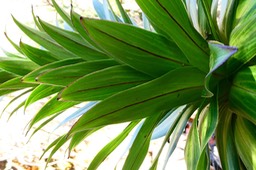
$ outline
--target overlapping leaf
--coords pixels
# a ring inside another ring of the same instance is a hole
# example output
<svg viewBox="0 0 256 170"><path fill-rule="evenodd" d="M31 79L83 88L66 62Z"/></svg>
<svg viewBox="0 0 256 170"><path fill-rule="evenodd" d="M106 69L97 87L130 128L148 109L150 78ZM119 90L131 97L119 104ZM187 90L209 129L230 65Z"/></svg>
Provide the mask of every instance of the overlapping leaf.
<svg viewBox="0 0 256 170"><path fill-rule="evenodd" d="M31 104L39 100L49 96L55 93L60 91L62 88L60 87L52 86L41 84L42 85L38 85L31 93L27 99L25 104L25 108Z"/></svg>
<svg viewBox="0 0 256 170"><path fill-rule="evenodd" d="M39 66L33 62L29 61L31 60L23 59L15 59L11 58L1 57L0 60L0 68L8 72L18 75L22 76L26 74L27 74L35 69L37 69Z"/></svg>
<svg viewBox="0 0 256 170"><path fill-rule="evenodd" d="M138 70L155 77L159 76L167 72L176 68L181 67L188 64L188 63L182 52L179 49L173 42L168 40L162 36L136 27L125 24L111 22L109 21L98 20L82 18L81 22L91 38L111 55L115 60L121 61L130 66Z"/></svg>
<svg viewBox="0 0 256 170"><path fill-rule="evenodd" d="M240 71L236 76L233 82L231 89L229 98L230 100L231 109L241 116L246 118L250 120L256 124L256 112L255 108L256 98L256 66L251 66Z"/></svg>
<svg viewBox="0 0 256 170"><path fill-rule="evenodd" d="M108 58L105 54L99 51L94 48L87 42L78 34L77 33L58 28L45 22L40 19L39 20L39 21L42 27L48 35L52 38L59 44L63 47L80 57L86 60L94 60Z"/></svg>
<svg viewBox="0 0 256 170"><path fill-rule="evenodd" d="M239 116L236 121L235 124L234 134L236 147L239 155L240 157L247 169L255 169L256 167L255 156L256 158L256 149L255 140L256 142L255 124Z"/></svg>
<svg viewBox="0 0 256 170"><path fill-rule="evenodd" d="M121 133L110 142L106 145L101 150L94 158L90 164L88 168L88 170L92 169L97 169L97 168L107 157L111 152L119 146L119 145L129 134L138 123L138 121L133 121L135 122L130 123Z"/></svg>
<svg viewBox="0 0 256 170"><path fill-rule="evenodd" d="M126 170L135 169L139 169L145 158L148 151L149 146L151 137L154 129L162 118L166 113L164 112L160 113L157 113L153 115L152 115L145 120L131 147L129 151L129 153L124 164L123 169Z"/></svg>
<svg viewBox="0 0 256 170"><path fill-rule="evenodd" d="M16 77L16 75L5 71L0 69L0 83L2 83L6 82L6 81Z"/></svg>
<svg viewBox="0 0 256 170"><path fill-rule="evenodd" d="M70 83L71 83L77 79L93 72L109 67L119 64L113 60L97 60L99 61L82 62L66 65L51 69L42 73L37 76L37 81L42 83L55 85L66 86ZM81 83L80 88L84 87ZM55 78L58 77L58 79Z"/></svg>
<svg viewBox="0 0 256 170"><path fill-rule="evenodd" d="M117 94L106 99L98 104L81 117L73 127L70 132L70 134L79 131L109 124L118 123L139 119L152 115L156 112L168 110L176 106L178 106L197 100L201 100L201 95L199 94L202 90L204 75L202 72L193 67L184 67L170 72L156 79L138 86L121 92Z"/></svg>
<svg viewBox="0 0 256 170"><path fill-rule="evenodd" d="M136 0L136 1L142 10L147 16L151 22L153 26L160 30L172 39L179 47L186 56L191 65L195 66L201 70L207 72L209 68L208 69L209 54L207 42L204 40L192 25L187 14L183 1L155 0Z"/></svg>
<svg viewBox="0 0 256 170"><path fill-rule="evenodd" d="M59 113L66 110L71 107L79 103L77 102L62 102L57 100L57 96L56 96L54 97L53 97L39 110L31 121L29 125L29 129L31 129L31 128L34 124L47 117L52 116L55 114Z"/></svg>
<svg viewBox="0 0 256 170"><path fill-rule="evenodd" d="M233 73L239 69L253 58L255 57L256 53L256 26L255 28L256 17L249 17L244 23L239 25L232 30L230 38L230 46L233 46L239 49L236 54L233 55L229 60L227 64L227 68L229 73Z"/></svg>
<svg viewBox="0 0 256 170"><path fill-rule="evenodd" d="M39 65L44 65L58 60L58 59L54 57L51 53L45 50L42 50L31 46L22 42L20 42L20 48L22 51L30 60Z"/></svg>
<svg viewBox="0 0 256 170"><path fill-rule="evenodd" d="M89 43L94 47L99 50L98 45L91 39L90 38L86 31L85 31L83 26L82 25L80 21L81 16L74 11L72 7L71 12L71 20L74 27L79 34L83 39Z"/></svg>
<svg viewBox="0 0 256 170"><path fill-rule="evenodd" d="M43 32L36 30L24 25L14 18L13 19L14 21L19 28L30 38L36 42L41 45L52 53L56 58L60 59L75 58L79 58L76 55L68 51L63 47L58 44L48 35L44 32Z"/></svg>
<svg viewBox="0 0 256 170"><path fill-rule="evenodd" d="M146 82L152 79L152 78L133 69L127 66L114 66L94 72L83 77L71 84L60 93L59 98L60 100L77 101L93 101L102 100L116 93Z"/></svg>
<svg viewBox="0 0 256 170"><path fill-rule="evenodd" d="M26 88L32 87L36 87L38 85L29 83L23 83L22 81L22 77L18 76L18 77L13 78L1 84L0 87L1 90L20 90Z"/></svg>
<svg viewBox="0 0 256 170"><path fill-rule="evenodd" d="M58 61L48 64L45 65L34 70L30 72L22 78L23 83L24 82L36 83L37 79L36 79L39 75L44 73L55 68L56 68L67 65L78 63L84 60L78 59L74 58L76 59L69 59Z"/></svg>
<svg viewBox="0 0 256 170"><path fill-rule="evenodd" d="M233 115L230 111L226 110L223 110L220 117L216 131L216 136L222 136L216 138L216 141L221 162L223 170L224 169L230 169L239 170L239 157L237 153L237 151L235 147L233 132L232 125Z"/></svg>

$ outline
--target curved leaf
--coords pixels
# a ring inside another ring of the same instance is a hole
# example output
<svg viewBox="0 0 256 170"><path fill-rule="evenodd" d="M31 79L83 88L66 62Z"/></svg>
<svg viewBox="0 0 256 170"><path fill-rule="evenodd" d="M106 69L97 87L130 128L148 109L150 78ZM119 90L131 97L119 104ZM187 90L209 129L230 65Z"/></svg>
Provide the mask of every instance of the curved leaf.
<svg viewBox="0 0 256 170"><path fill-rule="evenodd" d="M27 99L25 105L25 109L31 104L41 99L49 96L61 90L62 88L60 87L52 86L41 84L37 86L31 93Z"/></svg>
<svg viewBox="0 0 256 170"><path fill-rule="evenodd" d="M118 8L119 11L121 15L124 22L125 23L129 24L133 24L130 18L127 13L122 6L121 2L119 0L115 0L115 3Z"/></svg>
<svg viewBox="0 0 256 170"><path fill-rule="evenodd" d="M251 66L240 71L236 76L233 81L233 86L232 84L229 96L230 106L233 111L237 114L250 120L256 124L256 112L255 108L256 98L256 66Z"/></svg>
<svg viewBox="0 0 256 170"><path fill-rule="evenodd" d="M57 4L55 0L53 0L51 1L55 9L64 21L71 27L73 27L69 14L66 12Z"/></svg>
<svg viewBox="0 0 256 170"><path fill-rule="evenodd" d="M17 77L12 79L11 79L5 82L0 85L0 90L19 90L32 87L36 87L38 85L29 83L24 83L23 84L22 79L21 77Z"/></svg>
<svg viewBox="0 0 256 170"><path fill-rule="evenodd" d="M74 27L81 37L90 44L96 49L100 51L103 51L101 50L100 50L97 44L92 40L84 29L83 25L81 24L80 19L81 16L74 11L72 7L71 10L71 20Z"/></svg>
<svg viewBox="0 0 256 170"><path fill-rule="evenodd" d="M25 75L22 79L23 82L38 83L36 79L40 74L44 74L43 73L53 69L56 68L67 65L78 63L83 61L85 60L77 59L67 59L65 60L57 61L43 66L30 72L29 74Z"/></svg>
<svg viewBox="0 0 256 170"><path fill-rule="evenodd" d="M174 110L172 110L168 113L171 114L161 122L159 124L154 130L154 132L153 132L151 140L157 139L167 135L165 134L167 134L169 130L173 125L180 115L185 106L182 106Z"/></svg>
<svg viewBox="0 0 256 170"><path fill-rule="evenodd" d="M82 116L72 128L69 133L71 134L75 132L100 126L111 124L124 122L143 118L151 115L156 112L168 110L175 107L194 101L201 99L200 94L202 90L203 86L204 73L193 67L186 67L177 69L166 74L165 75L151 81L119 93L106 99L98 104L90 110L86 114ZM150 92L148 91L150 88Z"/></svg>
<svg viewBox="0 0 256 170"><path fill-rule="evenodd" d="M7 81L16 77L16 75L5 71L0 69L0 84L1 84Z"/></svg>
<svg viewBox="0 0 256 170"><path fill-rule="evenodd" d="M36 123L45 118L53 115L68 109L69 108L79 103L77 102L61 102L57 100L57 96L56 96L52 98L36 113L36 114L31 121L29 125L29 129Z"/></svg>
<svg viewBox="0 0 256 170"><path fill-rule="evenodd" d="M136 69L140 71L155 77L159 76L167 72L176 68L181 67L188 64L188 63L182 52L179 49L174 43L159 35L130 25L100 20L81 18L81 21L89 35L95 42L109 53L110 53L112 57L119 61L123 62Z"/></svg>
<svg viewBox="0 0 256 170"><path fill-rule="evenodd" d="M239 157L237 151L235 147L233 132L233 124L234 116L231 112L227 110L223 110L220 114L221 115L220 117L216 131L216 142L220 158L223 170L224 169L229 169L236 170L240 170L239 165Z"/></svg>
<svg viewBox="0 0 256 170"><path fill-rule="evenodd" d="M139 169L148 151L149 146L151 137L154 129L162 118L166 113L164 112L160 113L156 113L147 118L146 119L143 124L131 147L129 151L129 153L124 164L123 168L124 170Z"/></svg>
<svg viewBox="0 0 256 170"><path fill-rule="evenodd" d="M95 105L99 102L88 102L87 104L79 109L73 113L71 114L61 122L60 122L56 128L55 129L59 128L60 127L66 123L78 117L79 117L84 114Z"/></svg>
<svg viewBox="0 0 256 170"><path fill-rule="evenodd" d="M214 83L210 82L211 76L214 72L219 75L222 76L227 71L222 68L224 67L220 68L233 54L237 52L237 48L229 46L226 46L218 42L212 41L210 41L209 44L210 52L211 52L209 65L210 69L205 79L205 90L202 96L205 97L212 97L213 95L213 93L209 90L210 88ZM216 81L218 80L214 80ZM214 82L216 83L218 82ZM219 68L221 69L218 69Z"/></svg>
<svg viewBox="0 0 256 170"><path fill-rule="evenodd" d="M175 149L180 138L187 124L189 117L193 114L196 109L197 104L187 105L179 114L179 118L178 116L177 118L170 128L167 135L166 135L158 154L155 159L153 164L157 164L159 158L161 153L162 152L167 141L169 141L169 144L166 156L164 163L163 168L166 168L166 166L170 157Z"/></svg>
<svg viewBox="0 0 256 170"><path fill-rule="evenodd" d="M57 59L47 51L36 48L24 43L20 41L20 47L22 51L24 54L25 55L32 61L39 65L43 65L59 60Z"/></svg>
<svg viewBox="0 0 256 170"><path fill-rule="evenodd" d="M0 57L0 68L7 71L8 72L18 75L22 76L29 73L30 72L39 67L38 65L28 60L24 59L14 59L10 58Z"/></svg>
<svg viewBox="0 0 256 170"><path fill-rule="evenodd" d="M76 58L78 58L76 55L68 51L63 47L59 45L50 38L45 32L41 32L37 30L30 28L24 25L17 20L13 17L13 19L17 26L30 38L34 41L41 45L48 50L58 59Z"/></svg>
<svg viewBox="0 0 256 170"><path fill-rule="evenodd" d="M192 25L187 14L183 1L177 0L179 1L159 0L136 0L136 1L142 10L147 16L151 22L154 27L161 30L161 33L163 33L172 39L178 46L186 56L191 65L196 67L205 72L208 72L209 68L208 69L209 55L209 51L207 42L201 36Z"/></svg>
<svg viewBox="0 0 256 170"><path fill-rule="evenodd" d="M121 133L110 142L101 149L94 158L91 162L88 168L88 170L92 170L97 169L99 165L103 162L112 151L117 148L122 141L123 143L123 141L129 134L138 123L138 121L133 121L135 122L130 123Z"/></svg>
<svg viewBox="0 0 256 170"><path fill-rule="evenodd" d="M113 60L99 60L97 61L81 62L73 64L66 65L51 69L42 73L37 76L37 81L40 82L48 84L66 86L79 78L96 71L109 67L119 64ZM80 88L84 87L84 85L83 84ZM55 78L58 77L58 79ZM87 82L90 83L92 82Z"/></svg>
<svg viewBox="0 0 256 170"><path fill-rule="evenodd" d="M4 108L2 112L3 114L7 108L13 103L18 100L21 100L19 99L28 93L32 91L32 89L29 89L25 91L16 96L8 102L8 103Z"/></svg>
<svg viewBox="0 0 256 170"><path fill-rule="evenodd" d="M23 54L23 53L19 46L10 39L6 32L4 32L5 36L12 46L21 54Z"/></svg>
<svg viewBox="0 0 256 170"><path fill-rule="evenodd" d="M77 33L58 28L45 22L40 19L39 20L39 21L42 27L48 35L52 38L59 44L71 52L82 58L86 60L91 60L104 59L108 58L105 54L95 49L89 44L78 34Z"/></svg>
<svg viewBox="0 0 256 170"><path fill-rule="evenodd" d="M244 1L239 1L236 12L235 19L236 19L233 24L233 26L235 26L239 24L241 24L249 18L252 17L256 16L255 15L256 1L252 0L242 0Z"/></svg>
<svg viewBox="0 0 256 170"><path fill-rule="evenodd" d="M198 108L200 109L198 110L195 118L193 122L188 135L186 144L185 149L185 159L187 167L188 170L193 170L197 169L197 165L199 161L200 157L200 142L199 133L197 128L198 126L198 122L197 120L201 112L202 108Z"/></svg>
<svg viewBox="0 0 256 170"><path fill-rule="evenodd" d="M93 100L91 101L101 100L114 94L118 92L135 86L143 83L152 79L152 78L135 70L134 70L127 66L114 66L94 72L83 77L72 83L59 94L59 100L68 101L88 101Z"/></svg>
<svg viewBox="0 0 256 170"><path fill-rule="evenodd" d="M255 132L256 125L249 121L239 116L236 121L235 125L234 134L236 147L239 155L241 159L246 167L246 169L256 169L256 161L255 163L256 157L256 130Z"/></svg>
<svg viewBox="0 0 256 170"><path fill-rule="evenodd" d="M243 23L244 24L239 25L233 29L230 38L230 43L229 41L230 46L233 46L239 49L238 50L227 62L227 67L228 73L232 74L233 73L239 69L253 58L256 56L256 29L255 25L256 21L256 17L251 17Z"/></svg>

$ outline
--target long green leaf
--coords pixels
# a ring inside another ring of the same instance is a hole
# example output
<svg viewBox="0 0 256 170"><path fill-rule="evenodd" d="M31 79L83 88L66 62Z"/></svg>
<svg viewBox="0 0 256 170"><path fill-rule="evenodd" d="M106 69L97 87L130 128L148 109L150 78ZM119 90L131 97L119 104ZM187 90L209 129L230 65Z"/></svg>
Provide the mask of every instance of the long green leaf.
<svg viewBox="0 0 256 170"><path fill-rule="evenodd" d="M80 35L74 32L69 31L62 29L59 28L49 24L39 19L39 21L41 25L47 34L51 36L51 38L52 38L63 47L80 57L86 60L91 60L104 59L108 58L105 54L97 50L96 50L82 38L81 37Z"/></svg>
<svg viewBox="0 0 256 170"><path fill-rule="evenodd" d="M48 84L59 85L65 86L79 78L96 71L109 67L119 64L113 60L99 60L97 61L81 62L60 67L52 69L41 74L37 76L37 81L40 82ZM83 88L84 87L83 83L79 88ZM58 79L55 78L58 77ZM90 83L92 82L87 82Z"/></svg>
<svg viewBox="0 0 256 170"><path fill-rule="evenodd" d="M41 99L49 96L55 93L60 91L62 88L60 87L52 86L41 84L42 85L38 85L31 93L27 99L25 105L25 110L26 108L26 107L37 101Z"/></svg>
<svg viewBox="0 0 256 170"><path fill-rule="evenodd" d="M94 158L91 162L88 168L88 170L92 170L97 169L100 164L105 160L110 153L116 149L119 145L128 135L138 123L138 121L133 121L135 122L130 123L121 133L110 142L101 149Z"/></svg>
<svg viewBox="0 0 256 170"><path fill-rule="evenodd" d="M40 31L44 31L37 19L36 15L35 15L33 6L31 6L31 9L34 22L36 26Z"/></svg>
<svg viewBox="0 0 256 170"><path fill-rule="evenodd" d="M201 110L201 108L199 109L197 113L195 118L193 122L188 135L186 144L185 149L185 159L187 167L188 170L195 170L199 161L200 157L200 140L198 131L197 126L198 128L198 124L197 120L200 114Z"/></svg>
<svg viewBox="0 0 256 170"><path fill-rule="evenodd" d="M209 47L211 51L210 50L210 54L211 52L209 65L210 69L209 72L206 76L205 81L205 91L203 95L205 97L212 97L213 95L213 93L209 90L211 85L211 87L214 87L218 80L217 79L216 75L221 76L219 77L224 77L225 75L226 69L225 71L224 67L221 67L233 54L237 52L237 48L229 46L226 46L217 42L213 41L209 41ZM216 79L214 81L216 82L211 81L211 77L212 78ZM213 75L215 71L215 77L212 77L212 73Z"/></svg>
<svg viewBox="0 0 256 170"><path fill-rule="evenodd" d="M233 29L230 38L230 43L229 41L230 46L235 46L233 47L239 48L238 49L237 53L232 56L228 61L227 65L228 73L233 73L239 69L253 58L255 57L256 53L256 29L255 25L256 21L256 17L252 17L248 19L244 22L245 23L239 25Z"/></svg>
<svg viewBox="0 0 256 170"><path fill-rule="evenodd" d="M54 62L43 66L38 68L39 69L36 69L23 77L22 80L23 82L38 83L36 79L40 74L44 74L43 73L48 71L59 67L68 65L78 63L83 61L85 60L80 59L76 59L76 58L74 59L68 59Z"/></svg>
<svg viewBox="0 0 256 170"><path fill-rule="evenodd" d="M101 51L97 44L92 40L84 29L84 28L80 21L81 16L74 11L72 7L71 9L71 20L74 27L79 34L81 37L82 35L82 38L90 44L96 49Z"/></svg>
<svg viewBox="0 0 256 170"><path fill-rule="evenodd" d="M70 18L69 14L66 12L57 4L55 0L52 0L52 3L54 7L63 20L71 27L73 27L73 25Z"/></svg>
<svg viewBox="0 0 256 170"><path fill-rule="evenodd" d="M208 169L210 169L210 161L209 148L207 147L206 146L202 152L201 150L201 154L197 164L197 170Z"/></svg>
<svg viewBox="0 0 256 170"><path fill-rule="evenodd" d="M199 13L198 15L201 29L204 33L206 37L206 38L210 39L214 39L220 41L220 39L218 27L216 23L211 16L211 6L212 0L205 0L201 1L198 1L198 9Z"/></svg>
<svg viewBox="0 0 256 170"><path fill-rule="evenodd" d="M30 38L34 41L41 45L52 53L58 59L76 58L79 58L76 55L68 51L63 47L58 44L44 32L41 32L39 31L26 26L25 25L21 23L13 17L13 19L17 26Z"/></svg>
<svg viewBox="0 0 256 170"><path fill-rule="evenodd" d="M179 47L186 56L191 65L196 67L205 72L208 72L209 51L207 42L205 41L192 25L187 14L184 3L180 0L176 1L162 0L136 0L136 1L142 10L147 16L151 22L154 27L161 30L161 32L170 37Z"/></svg>
<svg viewBox="0 0 256 170"><path fill-rule="evenodd" d="M139 169L145 158L148 151L149 146L151 137L152 134L154 129L165 114L165 112L161 112L163 113L156 113L147 118L146 119L143 124L132 145L129 151L129 153L124 164L123 168L124 170Z"/></svg>
<svg viewBox="0 0 256 170"><path fill-rule="evenodd" d="M46 168L52 157L68 140L66 137L65 133L64 135L61 136L55 140L55 141L51 143L45 151L45 152L52 148L52 150L47 159L45 167Z"/></svg>
<svg viewBox="0 0 256 170"><path fill-rule="evenodd" d="M218 94L216 94L212 99L211 97L210 105L202 115L199 116L201 116L199 122L199 126L200 144L200 149L203 155L203 151L208 145L208 143L213 134L214 133L217 126L218 120L219 111L218 102Z"/></svg>
<svg viewBox="0 0 256 170"><path fill-rule="evenodd" d="M196 109L197 104L194 104L186 106L180 114L180 117L175 120L176 121L169 130L169 131L165 138L165 143L162 144L160 151L163 150L165 145L167 141L170 141L169 144L167 153L164 164L164 167L165 169L168 162L168 161L173 152L176 148L181 135L182 135L183 131L187 124L188 120L192 114L193 114ZM156 158L159 159L160 153L159 153Z"/></svg>
<svg viewBox="0 0 256 170"><path fill-rule="evenodd" d="M256 98L256 66L253 66L243 69L238 73L233 81L233 86L232 84L229 97L230 105L231 109L237 114L250 120L256 124L256 112L255 108Z"/></svg>
<svg viewBox="0 0 256 170"><path fill-rule="evenodd" d="M102 128L97 128L93 129L80 132L77 133L72 136L69 146L69 155L75 147L80 143L85 140L85 138L91 135L95 132L101 129Z"/></svg>
<svg viewBox="0 0 256 170"><path fill-rule="evenodd" d="M26 57L20 54L15 53L6 51L7 50L2 49L2 51L7 57L20 59L24 59Z"/></svg>
<svg viewBox="0 0 256 170"><path fill-rule="evenodd" d="M16 77L16 75L5 71L0 69L0 84L1 84L7 81Z"/></svg>
<svg viewBox="0 0 256 170"><path fill-rule="evenodd" d="M23 53L19 46L10 39L6 32L4 32L5 35L7 39L14 48L21 54L23 54Z"/></svg>
<svg viewBox="0 0 256 170"><path fill-rule="evenodd" d="M146 82L152 79L152 78L133 69L127 66L119 66L119 65L97 71L87 75L79 79L70 85L62 91L59 95L59 100L76 101L88 101L92 100L92 101L105 99L105 98L110 96L116 93Z"/></svg>
<svg viewBox="0 0 256 170"><path fill-rule="evenodd" d="M131 24L132 24L132 22L130 18L127 13L122 6L122 5L119 0L115 0L115 3L118 8L119 11L121 15L124 22L124 23Z"/></svg>
<svg viewBox="0 0 256 170"><path fill-rule="evenodd" d="M226 110L222 110L222 112L220 112L220 118L218 122L218 125L216 129L216 141L219 154L223 170L224 169L226 169L239 170L239 157L237 153L237 151L235 147L233 132L233 120L234 116L230 111Z"/></svg>
<svg viewBox="0 0 256 170"><path fill-rule="evenodd" d="M70 135L74 132L105 125L124 122L143 118L151 115L157 112L167 110L200 99L200 93L202 90L204 75L205 74L193 67L185 67L183 68L177 69L168 73L163 76L151 81L119 93L106 99L95 106L84 115L80 118L70 131ZM148 91L150 88L150 92Z"/></svg>
<svg viewBox="0 0 256 170"><path fill-rule="evenodd" d="M123 62L136 69L152 76L157 77L167 72L176 68L181 67L188 64L188 63L182 52L179 49L173 42L168 40L162 36L130 25L120 23L116 23L108 21L89 19L82 18L81 22L91 38L96 42L104 49L114 58L119 61Z"/></svg>
<svg viewBox="0 0 256 170"><path fill-rule="evenodd" d="M1 57L0 60L0 68L7 71L8 72L18 75L22 76L29 73L30 72L34 70L39 67L38 65L28 60L24 59L16 59Z"/></svg>
<svg viewBox="0 0 256 170"><path fill-rule="evenodd" d="M23 101L16 105L13 109L9 114L9 119L13 116L14 112L15 114L17 110L18 111L21 107L23 107L25 103L25 100L23 100Z"/></svg>
<svg viewBox="0 0 256 170"><path fill-rule="evenodd" d="M59 60L56 58L47 51L36 48L22 42L20 42L20 47L22 51L24 54L25 55L32 61L39 65L43 65Z"/></svg>
<svg viewBox="0 0 256 170"><path fill-rule="evenodd" d="M54 97L53 97L38 111L31 121L29 125L29 129L31 129L32 126L41 120L45 118L53 115L68 109L69 108L79 103L77 102L61 102L57 100L57 96L56 96Z"/></svg>
<svg viewBox="0 0 256 170"><path fill-rule="evenodd" d="M12 100L8 102L8 103L4 108L2 112L3 114L7 108L13 103L15 102L28 93L31 92L32 89L29 89L25 91L16 96L12 99L10 99Z"/></svg>
<svg viewBox="0 0 256 170"><path fill-rule="evenodd" d="M67 142L66 134L60 136L51 143L50 143L46 149L44 151L40 158L41 160L47 151L48 151L59 143L60 145L60 143L65 144L63 143ZM48 158L47 162L51 161L50 160L50 158ZM52 158L52 155L51 156Z"/></svg>
<svg viewBox="0 0 256 170"><path fill-rule="evenodd" d="M53 120L61 113L50 116L50 118L49 118L44 121L39 125L34 128L36 129L33 129L33 131L30 136L29 139L30 140L38 131L43 130L41 129L49 123L53 121ZM28 134L30 129L28 129L26 133L26 136Z"/></svg>
<svg viewBox="0 0 256 170"><path fill-rule="evenodd" d="M242 23L248 19L248 18L256 16L255 15L256 1L252 0L245 0L241 1L239 0L239 1L236 12L236 16L235 16L236 18L233 24L233 28L234 27L239 24L244 24Z"/></svg>
<svg viewBox="0 0 256 170"><path fill-rule="evenodd" d="M235 142L238 153L240 157L247 169L256 169L256 130L255 132L256 125L249 121L239 116L236 121L235 125L234 134L235 138Z"/></svg>
<svg viewBox="0 0 256 170"><path fill-rule="evenodd" d="M29 83L24 83L23 84L22 79L21 77L17 77L12 79L11 79L5 82L0 85L0 90L19 90L32 87L36 87L38 85Z"/></svg>
<svg viewBox="0 0 256 170"><path fill-rule="evenodd" d="M223 42L227 43L230 37L230 34L232 30L233 24L235 17L236 9L239 2L239 0L228 0L226 1L222 1L222 3L219 18L218 17L220 24L220 33L222 37L223 41ZM228 5L224 5L225 2Z"/></svg>

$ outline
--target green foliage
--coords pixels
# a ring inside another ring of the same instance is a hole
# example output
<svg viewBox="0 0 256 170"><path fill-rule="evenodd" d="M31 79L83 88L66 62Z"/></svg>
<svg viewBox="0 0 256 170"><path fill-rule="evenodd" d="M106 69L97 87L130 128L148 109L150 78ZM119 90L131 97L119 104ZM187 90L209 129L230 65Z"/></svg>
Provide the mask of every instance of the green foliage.
<svg viewBox="0 0 256 170"><path fill-rule="evenodd" d="M92 102L90 106L83 107L77 112L70 114L66 121L79 117L71 129L53 142L45 151L52 149L49 159L65 142L70 142L69 147L70 151L84 139L105 126L118 123L129 122L128 126L98 153L88 169L96 169L116 147L123 142L133 129L137 129L134 137L129 148L129 152L123 168L128 169L139 169L146 155L150 142L153 138L165 136L163 143L150 169L158 169L158 161L164 146L169 145L165 166L177 143L187 122L194 113L195 117L188 137L185 152L185 157L188 169L210 169L210 161L208 141L215 133L222 169L239 169L243 167L250 169L256 169L256 111L255 107L256 99L256 64L255 60L256 50L256 0L206 0L202 1L136 0L146 17L145 29L135 25L133 19L127 14L118 0L113 1L103 0L103 4L97 0L93 1L97 12L101 19L94 19L81 16L72 8L70 13L63 11L56 1L52 0L53 5L60 16L73 30L66 30L50 24L33 15L37 29L32 29L13 18L17 26L30 38L45 49L37 48L21 42L17 45L7 36L10 42L19 51L18 55L6 52L7 57L0 59L0 94L4 95L16 91L26 89L23 93L15 98L11 102L30 92L29 97L17 106L14 111L23 106L26 108L31 104L44 98L48 97L48 101L35 115L28 126L30 131L35 126L32 135L64 111L75 105L85 102Z"/></svg>

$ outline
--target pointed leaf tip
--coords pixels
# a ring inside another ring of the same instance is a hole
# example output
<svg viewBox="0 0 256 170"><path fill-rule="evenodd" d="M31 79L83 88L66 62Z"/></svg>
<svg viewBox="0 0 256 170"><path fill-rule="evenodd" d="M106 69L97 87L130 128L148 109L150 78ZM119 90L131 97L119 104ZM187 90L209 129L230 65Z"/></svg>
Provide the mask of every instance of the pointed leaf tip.
<svg viewBox="0 0 256 170"><path fill-rule="evenodd" d="M222 44L216 41L209 41L209 46L211 53L210 57L210 61L209 65L210 69L209 73L206 75L208 76L223 64L234 54L238 51L237 47L229 46Z"/></svg>
<svg viewBox="0 0 256 170"><path fill-rule="evenodd" d="M208 73L205 78L205 88L202 93L202 97L210 98L211 97L214 95L210 90L209 85L210 87L210 81L212 73L215 71L227 61L232 55L236 53L238 49L237 47L229 46L219 43L221 42L213 41L209 41L208 44L209 44L210 52L210 56L209 67L210 69Z"/></svg>

